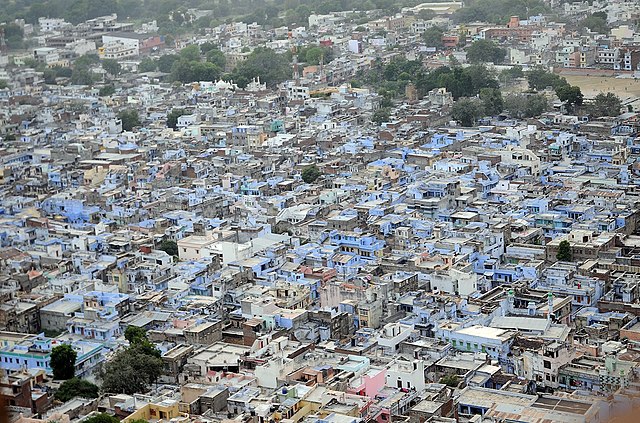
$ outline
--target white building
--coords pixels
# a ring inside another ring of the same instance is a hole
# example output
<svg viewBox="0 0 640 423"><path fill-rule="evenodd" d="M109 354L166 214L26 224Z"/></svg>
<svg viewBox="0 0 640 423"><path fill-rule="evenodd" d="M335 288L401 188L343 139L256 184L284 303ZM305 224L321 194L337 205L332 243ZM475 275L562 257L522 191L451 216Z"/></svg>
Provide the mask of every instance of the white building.
<svg viewBox="0 0 640 423"><path fill-rule="evenodd" d="M129 44L126 44L119 41L112 41L103 45L98 51L101 58L112 59L118 59L130 57L134 57L139 55L139 51L137 47L134 47Z"/></svg>
<svg viewBox="0 0 640 423"><path fill-rule="evenodd" d="M425 370L425 364L424 360L412 360L410 361L400 358L389 365L385 379L385 384L387 387L410 390L414 389L418 392L422 391L426 386L425 378L424 374Z"/></svg>
<svg viewBox="0 0 640 423"><path fill-rule="evenodd" d="M40 17L38 20L38 24L41 32L46 33L53 32L71 24L60 18L50 18Z"/></svg>

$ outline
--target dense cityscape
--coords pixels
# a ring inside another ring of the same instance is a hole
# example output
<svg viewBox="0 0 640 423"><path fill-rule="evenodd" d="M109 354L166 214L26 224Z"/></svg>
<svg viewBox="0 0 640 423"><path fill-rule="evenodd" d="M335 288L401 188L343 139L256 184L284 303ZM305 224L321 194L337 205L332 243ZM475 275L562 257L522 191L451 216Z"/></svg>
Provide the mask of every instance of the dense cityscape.
<svg viewBox="0 0 640 423"><path fill-rule="evenodd" d="M425 3L413 0L5 0L0 12L0 404L1 423L377 423L636 422L640 404L640 137L640 1L478 0Z"/></svg>

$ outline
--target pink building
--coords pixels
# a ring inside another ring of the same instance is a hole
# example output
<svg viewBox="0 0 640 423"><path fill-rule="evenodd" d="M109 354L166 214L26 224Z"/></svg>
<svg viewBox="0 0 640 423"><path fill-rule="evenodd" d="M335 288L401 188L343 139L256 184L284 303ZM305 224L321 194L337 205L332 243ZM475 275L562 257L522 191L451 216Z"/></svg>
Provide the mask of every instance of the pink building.
<svg viewBox="0 0 640 423"><path fill-rule="evenodd" d="M353 379L346 392L368 397L373 398L381 391L385 384L386 368L378 368L370 367L365 373L360 376Z"/></svg>

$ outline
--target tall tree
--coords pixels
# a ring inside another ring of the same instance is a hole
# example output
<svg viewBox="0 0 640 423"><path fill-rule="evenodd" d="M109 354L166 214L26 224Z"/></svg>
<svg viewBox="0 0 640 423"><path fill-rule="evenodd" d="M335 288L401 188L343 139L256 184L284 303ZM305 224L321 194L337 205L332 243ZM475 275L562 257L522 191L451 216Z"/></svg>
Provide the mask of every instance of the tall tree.
<svg viewBox="0 0 640 423"><path fill-rule="evenodd" d="M216 48L212 48L206 52L206 60L211 63L217 66L221 69L224 69L226 64L226 58L223 52Z"/></svg>
<svg viewBox="0 0 640 423"><path fill-rule="evenodd" d="M155 382L162 372L163 366L163 361L158 357L147 354L135 347L130 347L125 350L118 352L113 359L105 364L101 375L102 381L102 391L108 393L122 393L130 395L138 393L146 392L151 384Z"/></svg>
<svg viewBox="0 0 640 423"><path fill-rule="evenodd" d="M575 107L582 105L583 101L583 95L579 87L575 86L567 85L568 86L563 86L556 89L556 93L561 101L564 102L571 111L575 110Z"/></svg>
<svg viewBox="0 0 640 423"><path fill-rule="evenodd" d="M73 378L75 374L75 365L77 354L71 345L67 344L63 344L55 347L52 349L50 359L50 366L53 372L54 379L64 380Z"/></svg>
<svg viewBox="0 0 640 423"><path fill-rule="evenodd" d="M197 44L192 44L180 50L180 57L188 61L199 61L200 59L200 48Z"/></svg>
<svg viewBox="0 0 640 423"><path fill-rule="evenodd" d="M316 165L312 165L305 167L302 171L301 176L304 182L307 183L313 183L321 174L320 170L318 169Z"/></svg>
<svg viewBox="0 0 640 423"><path fill-rule="evenodd" d="M117 116L122 122L122 129L125 131L131 131L135 127L139 126L141 124L139 116L137 111L133 109L126 109L119 112Z"/></svg>
<svg viewBox="0 0 640 423"><path fill-rule="evenodd" d="M479 96L482 101L483 105L484 113L488 115L494 116L499 114L503 111L504 107L504 103L502 95L500 89L490 88L484 88L480 90Z"/></svg>
<svg viewBox="0 0 640 423"><path fill-rule="evenodd" d="M102 67L105 71L111 75L115 76L120 74L122 70L120 63L116 60L112 59L103 59L102 62Z"/></svg>
<svg viewBox="0 0 640 423"><path fill-rule="evenodd" d="M172 256L178 256L178 246L176 242L172 240L166 240L162 241L158 248L158 249L163 251Z"/></svg>
<svg viewBox="0 0 640 423"><path fill-rule="evenodd" d="M594 117L611 116L619 116L622 105L621 99L613 93L609 92L607 93L599 93L592 101L589 108L591 113Z"/></svg>
<svg viewBox="0 0 640 423"><path fill-rule="evenodd" d="M559 245L558 250L556 256L557 260L562 261L572 261L572 254L571 247L569 241L565 240L564 240L559 243Z"/></svg>
<svg viewBox="0 0 640 423"><path fill-rule="evenodd" d="M249 55L246 60L240 63L232 73L231 77L239 86L243 88L254 78L259 77L262 82L272 87L292 77L292 67L290 63L288 54L280 54L268 48L255 48Z"/></svg>
<svg viewBox="0 0 640 423"><path fill-rule="evenodd" d="M493 42L489 40L479 40L472 43L467 49L467 60L471 63L480 63L491 62L497 64L502 62L506 55L506 51L498 46Z"/></svg>
<svg viewBox="0 0 640 423"><path fill-rule="evenodd" d="M427 47L431 47L442 48L443 46L442 37L444 33L443 29L437 26L433 26L426 29L422 36L425 43Z"/></svg>
<svg viewBox="0 0 640 423"><path fill-rule="evenodd" d="M481 100L474 98L459 98L454 104L452 110L452 117L464 127L469 127L474 125L478 118L482 116L484 112Z"/></svg>
<svg viewBox="0 0 640 423"><path fill-rule="evenodd" d="M177 127L178 118L186 114L186 111L183 109L173 109L167 116L167 125L169 128L176 129ZM173 255L177 255L177 251L176 250L176 254L170 254ZM161 245L164 245L164 241L163 244Z"/></svg>

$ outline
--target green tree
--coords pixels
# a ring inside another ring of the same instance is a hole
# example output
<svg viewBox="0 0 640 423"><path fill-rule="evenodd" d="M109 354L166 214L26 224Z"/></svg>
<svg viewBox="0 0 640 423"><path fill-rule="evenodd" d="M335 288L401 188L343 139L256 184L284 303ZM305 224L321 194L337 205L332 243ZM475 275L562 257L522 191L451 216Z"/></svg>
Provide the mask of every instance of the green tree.
<svg viewBox="0 0 640 423"><path fill-rule="evenodd" d="M214 81L220 78L222 73L222 69L216 65L210 62L190 61L182 59L175 62L174 63L171 70L171 79L175 81L179 81L183 83L188 83L198 81Z"/></svg>
<svg viewBox="0 0 640 423"><path fill-rule="evenodd" d="M163 363L162 359L156 356L144 353L144 350L136 346L133 346L117 353L111 361L105 363L101 375L103 392L108 393L123 393L129 395L136 393L146 392L162 373Z"/></svg>
<svg viewBox="0 0 640 423"><path fill-rule="evenodd" d="M55 347L52 349L50 359L50 366L53 372L54 379L65 380L73 378L75 373L75 365L77 354L71 345L67 344L63 344Z"/></svg>
<svg viewBox="0 0 640 423"><path fill-rule="evenodd" d="M130 353L135 353L144 354L159 358L161 355L160 351L148 340L145 329L133 326L128 326L124 333L125 339L129 340L130 345L128 349Z"/></svg>
<svg viewBox="0 0 640 423"><path fill-rule="evenodd" d="M479 64L477 63L491 62L497 64L502 62L506 55L506 50L499 47L493 42L489 40L479 40L472 43L467 49L467 59L470 63Z"/></svg>
<svg viewBox="0 0 640 423"><path fill-rule="evenodd" d="M460 380L459 376L454 374L449 374L451 375L446 375L441 378L439 382L453 388L457 387L460 382Z"/></svg>
<svg viewBox="0 0 640 423"><path fill-rule="evenodd" d="M141 124L139 116L137 111L133 109L127 109L119 112L117 116L122 122L122 127L124 131L131 131L135 127L139 126Z"/></svg>
<svg viewBox="0 0 640 423"><path fill-rule="evenodd" d="M371 120L379 126L383 123L389 121L390 115L390 109L387 107L382 107L378 109L373 113Z"/></svg>
<svg viewBox="0 0 640 423"><path fill-rule="evenodd" d="M290 78L292 74L292 69L290 62L289 54L279 54L272 50L267 48L256 48L248 55L247 59L239 64L229 77L243 89L254 78L259 77L262 83L266 83L269 87L273 87L282 82Z"/></svg>
<svg viewBox="0 0 640 423"><path fill-rule="evenodd" d="M75 397L88 398L97 398L99 395L99 390L98 386L87 381L74 377L63 382L55 393L54 398L65 403Z"/></svg>
<svg viewBox="0 0 640 423"><path fill-rule="evenodd" d="M72 69L67 67L54 67L52 68L48 68L43 71L43 75L44 77L45 83L50 84L55 84L57 78L70 78L73 73Z"/></svg>
<svg viewBox="0 0 640 423"><path fill-rule="evenodd" d="M167 116L167 126L173 129L177 129L177 122L179 117L185 115L186 111L183 109L173 109ZM170 254L173 255L177 255L177 244L176 246L176 254ZM172 241L163 241L166 242L171 242L176 243Z"/></svg>
<svg viewBox="0 0 640 423"><path fill-rule="evenodd" d="M499 78L500 82L506 85L512 84L514 80L524 77L523 67L519 65L515 65L500 72L500 76Z"/></svg>
<svg viewBox="0 0 640 423"><path fill-rule="evenodd" d="M84 420L83 423L119 423L119 420L115 417L105 413L98 413Z"/></svg>
<svg viewBox="0 0 640 423"><path fill-rule="evenodd" d="M160 72L166 73L170 73L175 62L179 60L180 56L173 54L167 54L169 55L164 55L157 59L157 67Z"/></svg>
<svg viewBox="0 0 640 423"><path fill-rule="evenodd" d="M548 109L548 100L543 94L510 94L505 97L504 102L504 108L509 112L510 116L517 118L527 118L538 117Z"/></svg>
<svg viewBox="0 0 640 423"><path fill-rule="evenodd" d="M459 98L454 104L452 108L452 117L464 127L469 127L474 125L478 118L484 114L482 101L476 98Z"/></svg>
<svg viewBox="0 0 640 423"><path fill-rule="evenodd" d="M609 92L607 93L600 93L594 98L589 106L590 113L595 117L610 116L618 116L622 107L622 103L620 98L613 93Z"/></svg>
<svg viewBox="0 0 640 423"><path fill-rule="evenodd" d="M24 34L23 30L19 25L11 23L11 24L0 25L0 29L4 31L4 34L6 45L9 49L20 49L25 47L24 38Z"/></svg>
<svg viewBox="0 0 640 423"><path fill-rule="evenodd" d="M102 67L105 71L111 75L115 76L120 74L122 70L121 66L117 60L113 59L103 59L102 62Z"/></svg>
<svg viewBox="0 0 640 423"><path fill-rule="evenodd" d="M102 97L109 96L115 93L115 87L112 85L108 85L101 87L99 90L99 96Z"/></svg>
<svg viewBox="0 0 640 423"><path fill-rule="evenodd" d="M533 16L550 12L550 8L541 0L483 0L481 1L465 2L465 7L458 10L454 13L453 17L455 21L460 23L481 21L496 24L504 24L508 22L511 16L520 16L522 17Z"/></svg>
<svg viewBox="0 0 640 423"><path fill-rule="evenodd" d="M172 240L165 240L160 243L158 249L163 251L172 256L178 256L178 247L176 242Z"/></svg>
<svg viewBox="0 0 640 423"><path fill-rule="evenodd" d="M484 113L488 115L494 116L499 114L503 111L504 107L504 103L501 91L499 89L491 88L481 88L479 95L483 105Z"/></svg>
<svg viewBox="0 0 640 423"><path fill-rule="evenodd" d="M561 261L565 261L569 262L572 261L572 254L571 247L569 241L565 240L564 240L559 243L558 250L556 256L557 260Z"/></svg>
<svg viewBox="0 0 640 423"><path fill-rule="evenodd" d="M551 87L555 90L561 87L569 85L565 78L553 73L548 72L545 68L538 66L526 73L528 83L530 88L538 91L546 89L547 87Z"/></svg>
<svg viewBox="0 0 640 423"><path fill-rule="evenodd" d="M131 344L141 343L148 340L145 329L139 327L130 325L126 329L124 335L125 339Z"/></svg>
<svg viewBox="0 0 640 423"><path fill-rule="evenodd" d="M334 56L333 49L321 46L309 46L301 49L298 53L298 61L306 63L310 65L318 65L321 61L326 64L332 61Z"/></svg>
<svg viewBox="0 0 640 423"><path fill-rule="evenodd" d="M422 36L424 41L428 47L432 47L441 48L443 47L442 37L444 33L443 29L437 26L433 26L426 29Z"/></svg>
<svg viewBox="0 0 640 423"><path fill-rule="evenodd" d="M93 65L97 65L100 61L99 56L96 54L92 54L88 53L77 58L74 63L74 68L83 68L87 69Z"/></svg>
<svg viewBox="0 0 640 423"><path fill-rule="evenodd" d="M582 105L583 101L583 95L579 87L575 86L568 85L566 86L562 86L556 89L556 93L561 101L565 103L570 110L575 110L575 107Z"/></svg>
<svg viewBox="0 0 640 423"><path fill-rule="evenodd" d="M70 81L74 85L93 85L93 73L87 69L83 68L75 68L72 72Z"/></svg>
<svg viewBox="0 0 640 423"><path fill-rule="evenodd" d="M7 80L1 79L0 82L0 89L6 89L8 87L8 83Z"/></svg>
<svg viewBox="0 0 640 423"><path fill-rule="evenodd" d="M147 57L143 59L142 59L138 67L138 71L141 73L152 72L156 71L158 66L157 62L151 58Z"/></svg>
<svg viewBox="0 0 640 423"><path fill-rule="evenodd" d="M609 28L607 24L606 13L604 17L597 12L587 17L581 21L580 26L584 28L587 28L593 32L596 32L602 34L609 34Z"/></svg>
<svg viewBox="0 0 640 423"><path fill-rule="evenodd" d="M226 64L226 58L223 52L217 48L213 48L208 50L206 54L206 60L221 69L224 69Z"/></svg>
<svg viewBox="0 0 640 423"><path fill-rule="evenodd" d="M423 8L418 11L417 17L421 20L425 20L425 21L433 19L433 18L437 16L433 9Z"/></svg>
<svg viewBox="0 0 640 423"><path fill-rule="evenodd" d="M541 94L536 95L531 95L527 96L527 101L525 111L525 117L537 117L548 110L549 104L547 97Z"/></svg>
<svg viewBox="0 0 640 423"><path fill-rule="evenodd" d="M199 61L200 59L200 48L197 44L192 44L180 50L180 57L185 60L190 61Z"/></svg>
<svg viewBox="0 0 640 423"><path fill-rule="evenodd" d="M312 183L320 177L321 173L319 169L318 169L316 165L309 165L304 168L301 173L302 180L306 183Z"/></svg>

